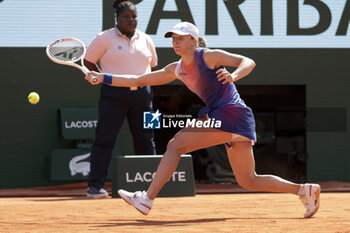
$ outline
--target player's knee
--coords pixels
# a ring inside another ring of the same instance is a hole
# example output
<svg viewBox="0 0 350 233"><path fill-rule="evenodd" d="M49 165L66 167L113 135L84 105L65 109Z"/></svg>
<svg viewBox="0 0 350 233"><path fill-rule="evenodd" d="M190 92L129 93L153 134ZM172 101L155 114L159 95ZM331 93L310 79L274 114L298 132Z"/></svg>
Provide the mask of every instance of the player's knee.
<svg viewBox="0 0 350 233"><path fill-rule="evenodd" d="M178 142L175 138L174 138L170 140L167 145L167 151L171 151L176 154L180 156L181 155L185 153L186 149L179 143Z"/></svg>
<svg viewBox="0 0 350 233"><path fill-rule="evenodd" d="M248 190L254 190L255 188L256 174L254 173L251 174L243 175L236 177L236 179L239 185L244 188Z"/></svg>

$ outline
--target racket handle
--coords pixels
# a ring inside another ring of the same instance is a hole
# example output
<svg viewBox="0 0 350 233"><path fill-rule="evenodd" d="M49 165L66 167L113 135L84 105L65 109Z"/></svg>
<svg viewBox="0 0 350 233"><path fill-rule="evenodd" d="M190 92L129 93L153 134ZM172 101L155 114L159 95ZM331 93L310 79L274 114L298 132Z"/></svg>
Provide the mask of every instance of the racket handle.
<svg viewBox="0 0 350 233"><path fill-rule="evenodd" d="M85 75L89 72L91 71L89 70L84 66L81 66L81 69ZM96 77L94 77L91 79L92 83L97 83L98 82L98 78Z"/></svg>
<svg viewBox="0 0 350 233"><path fill-rule="evenodd" d="M97 83L98 82L98 78L94 77L91 79L92 83Z"/></svg>

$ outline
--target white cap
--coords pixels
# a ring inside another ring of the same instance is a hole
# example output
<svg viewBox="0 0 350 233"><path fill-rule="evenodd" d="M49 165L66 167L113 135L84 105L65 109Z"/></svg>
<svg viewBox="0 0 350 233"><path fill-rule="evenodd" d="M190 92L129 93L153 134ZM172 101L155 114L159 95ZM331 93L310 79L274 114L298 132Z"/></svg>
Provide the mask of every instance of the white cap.
<svg viewBox="0 0 350 233"><path fill-rule="evenodd" d="M199 37L199 31L197 27L191 23L187 22L183 22L176 24L173 28L173 29L165 33L164 37L169 38L167 37L172 37L172 33L178 34L181 35L190 35L195 39L198 41Z"/></svg>

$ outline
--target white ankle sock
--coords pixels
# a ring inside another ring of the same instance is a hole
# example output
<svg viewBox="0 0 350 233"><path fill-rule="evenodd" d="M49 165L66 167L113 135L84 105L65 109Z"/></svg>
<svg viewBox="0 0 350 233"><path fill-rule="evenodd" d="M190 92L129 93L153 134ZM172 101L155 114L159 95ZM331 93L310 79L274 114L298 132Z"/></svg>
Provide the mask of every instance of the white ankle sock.
<svg viewBox="0 0 350 233"><path fill-rule="evenodd" d="M148 197L147 192L145 192L145 196L144 194L146 200L148 200L153 201Z"/></svg>
<svg viewBox="0 0 350 233"><path fill-rule="evenodd" d="M305 190L305 186L306 185L302 184L301 183L300 188L298 192L298 195L301 196L305 194L304 191L305 193L304 188Z"/></svg>

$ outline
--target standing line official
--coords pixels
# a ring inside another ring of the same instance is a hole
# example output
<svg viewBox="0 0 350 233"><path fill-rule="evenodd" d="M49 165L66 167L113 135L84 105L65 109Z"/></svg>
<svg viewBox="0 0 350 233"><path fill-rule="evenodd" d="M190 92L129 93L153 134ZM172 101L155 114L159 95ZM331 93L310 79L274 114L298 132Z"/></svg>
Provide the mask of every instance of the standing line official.
<svg viewBox="0 0 350 233"><path fill-rule="evenodd" d="M149 130L143 130L143 112L152 110L153 93L151 87L147 86L135 88L121 87L114 87L107 84L103 84L100 91L99 110L99 119L95 134L95 137L91 153L90 166L90 171L88 183L87 197L94 198L101 198L109 196L107 191L103 188L107 175L115 142L125 118L127 118L133 138L134 148L135 154L155 154L154 133ZM97 34L96 36L88 47L84 61L86 67L93 71L98 71L98 63L102 72L108 73L141 75L151 72L151 68L157 67L158 59L153 41L147 34L136 29L137 25L137 11L135 5L129 1L125 1L115 0L113 4L117 23L115 27Z"/></svg>

